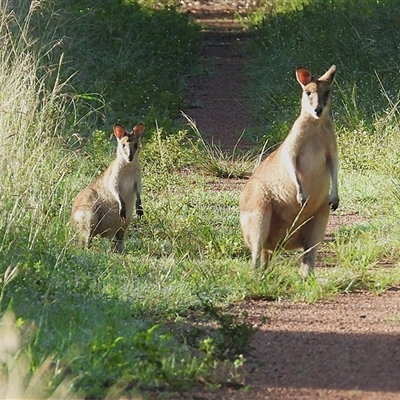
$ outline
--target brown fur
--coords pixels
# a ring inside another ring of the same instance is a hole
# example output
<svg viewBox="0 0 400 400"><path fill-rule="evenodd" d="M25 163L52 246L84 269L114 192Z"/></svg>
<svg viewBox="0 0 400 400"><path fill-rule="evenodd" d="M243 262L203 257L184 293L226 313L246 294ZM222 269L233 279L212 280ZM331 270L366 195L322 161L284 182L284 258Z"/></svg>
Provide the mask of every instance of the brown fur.
<svg viewBox="0 0 400 400"><path fill-rule="evenodd" d="M137 124L129 135L121 125L116 124L113 129L118 142L117 157L103 173L78 194L73 203L70 220L77 230L80 236L80 245L85 246L90 246L93 237L97 235L114 239L113 249L119 252L123 250L124 235L131 221L135 202L138 216L143 214L141 203L141 184L140 167L138 159L139 145L139 140L144 130L144 124Z"/></svg>
<svg viewBox="0 0 400 400"><path fill-rule="evenodd" d="M282 246L287 249L303 248L304 252L300 272L303 277L307 277L313 271L317 244L323 240L329 214L329 204L335 211L339 202L337 184L338 162L338 151L330 107L330 92L336 69L333 65L325 74L318 79L313 78L310 72L304 68L297 68L296 77L303 90L301 112L283 143L259 165L245 186L240 197L240 220L245 242L252 252L252 264L255 269L268 263L271 253L278 247Z"/></svg>

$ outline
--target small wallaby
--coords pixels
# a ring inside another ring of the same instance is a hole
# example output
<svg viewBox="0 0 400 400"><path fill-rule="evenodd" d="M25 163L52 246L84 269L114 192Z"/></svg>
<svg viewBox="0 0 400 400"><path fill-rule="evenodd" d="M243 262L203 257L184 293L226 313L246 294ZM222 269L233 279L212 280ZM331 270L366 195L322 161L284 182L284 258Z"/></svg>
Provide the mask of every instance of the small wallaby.
<svg viewBox="0 0 400 400"><path fill-rule="evenodd" d="M331 112L331 91L336 69L333 64L320 78L314 78L309 70L301 67L296 70L296 77L303 90L300 115L295 122L284 142L259 165L245 186L240 196L240 222L245 242L251 251L253 268L267 265L272 252L281 246L287 249L303 248L304 252L299 274L304 278L313 272L317 245L323 240L329 216L329 205L334 211L339 205L338 189L338 152Z"/></svg>
<svg viewBox="0 0 400 400"><path fill-rule="evenodd" d="M138 158L139 146L139 140L144 131L144 125L140 123L134 127L131 133L126 133L124 127L118 124L114 125L113 130L118 142L116 158L104 172L77 195L73 203L70 220L79 232L81 245L89 247L94 236L99 235L103 237L114 239L113 250L119 252L123 251L124 243L124 235L131 221L134 204L139 218L143 215L141 200L141 182L140 167Z"/></svg>

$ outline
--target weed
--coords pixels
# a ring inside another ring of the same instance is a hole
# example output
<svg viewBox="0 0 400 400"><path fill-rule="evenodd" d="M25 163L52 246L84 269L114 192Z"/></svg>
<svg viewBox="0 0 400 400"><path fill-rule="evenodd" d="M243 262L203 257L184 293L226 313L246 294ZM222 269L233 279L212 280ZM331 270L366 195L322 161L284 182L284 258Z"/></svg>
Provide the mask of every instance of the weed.
<svg viewBox="0 0 400 400"><path fill-rule="evenodd" d="M201 310L208 323L217 324L217 327L209 329L196 327L191 329L183 335L184 341L193 347L197 348L205 352L214 359L215 357L221 361L228 360L233 361L249 354L252 348L251 341L256 329L252 323L248 322L248 314L244 313L237 315L228 312L224 312L222 308L214 305L212 301L199 295L199 299L201 304Z"/></svg>

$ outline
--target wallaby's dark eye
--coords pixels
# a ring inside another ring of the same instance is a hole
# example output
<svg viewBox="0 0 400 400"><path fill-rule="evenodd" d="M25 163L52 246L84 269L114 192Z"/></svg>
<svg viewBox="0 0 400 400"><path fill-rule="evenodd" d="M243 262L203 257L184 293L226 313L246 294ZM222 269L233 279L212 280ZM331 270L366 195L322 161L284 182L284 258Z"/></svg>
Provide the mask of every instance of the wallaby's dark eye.
<svg viewBox="0 0 400 400"><path fill-rule="evenodd" d="M122 148L125 148L126 145L124 144L122 144Z"/></svg>
<svg viewBox="0 0 400 400"><path fill-rule="evenodd" d="M311 92L310 91L306 91L306 95L309 96L311 95Z"/></svg>

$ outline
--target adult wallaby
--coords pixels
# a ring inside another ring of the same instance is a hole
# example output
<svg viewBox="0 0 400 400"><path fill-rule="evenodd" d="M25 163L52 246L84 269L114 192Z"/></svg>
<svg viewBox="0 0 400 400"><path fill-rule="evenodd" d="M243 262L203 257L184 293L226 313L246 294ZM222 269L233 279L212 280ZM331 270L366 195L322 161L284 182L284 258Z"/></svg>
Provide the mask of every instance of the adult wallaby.
<svg viewBox="0 0 400 400"><path fill-rule="evenodd" d="M296 77L303 90L300 116L298 117L284 142L259 165L245 186L240 196L240 221L245 241L252 254L252 264L255 269L263 265L267 265L272 252L280 246L287 249L304 248L300 271L301 276L305 278L312 272L315 264L316 247L323 239L329 215L329 205L334 211L338 206L339 202L337 182L338 168L338 152L331 112L331 90L336 70L333 64L320 78L314 78L307 68L297 68Z"/></svg>
<svg viewBox="0 0 400 400"><path fill-rule="evenodd" d="M131 133L126 133L124 127L118 124L114 125L113 130L118 142L117 151L117 157L103 173L78 194L73 203L70 220L77 229L80 236L80 245L85 246L90 246L93 237L97 235L114 239L113 250L120 252L124 249L124 235L131 221L134 204L136 205L136 211L140 218L143 214L141 199L141 184L140 167L138 159L139 145L139 140L144 131L144 125L140 123L134 127Z"/></svg>

